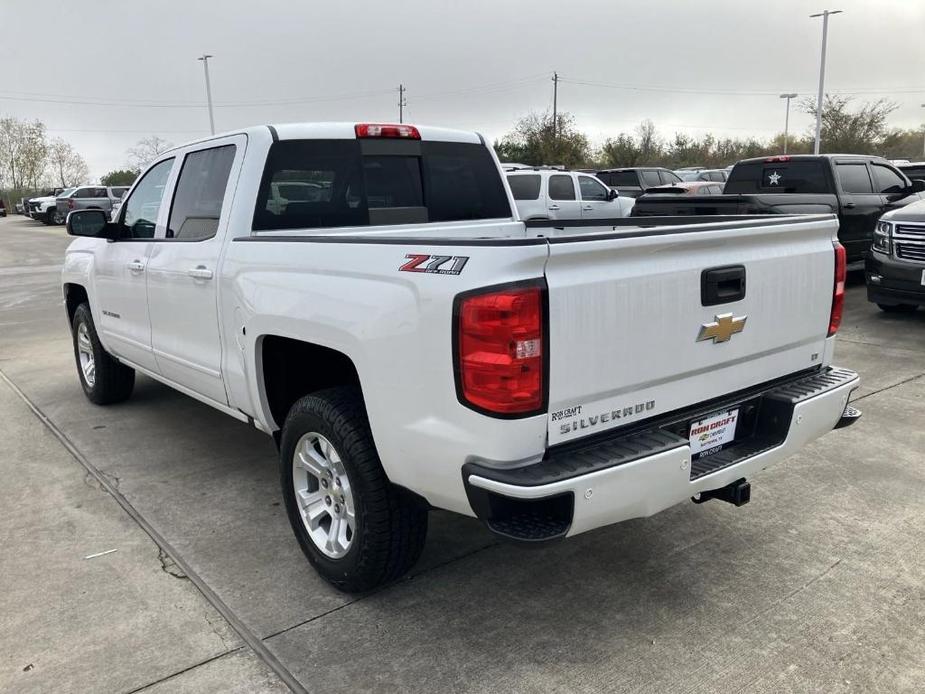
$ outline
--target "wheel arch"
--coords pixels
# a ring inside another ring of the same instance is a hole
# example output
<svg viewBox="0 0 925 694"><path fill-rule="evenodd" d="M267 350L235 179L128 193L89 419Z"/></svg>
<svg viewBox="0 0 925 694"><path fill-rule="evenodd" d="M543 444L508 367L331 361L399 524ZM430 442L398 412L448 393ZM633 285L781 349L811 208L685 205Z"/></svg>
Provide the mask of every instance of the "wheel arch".
<svg viewBox="0 0 925 694"><path fill-rule="evenodd" d="M89 294L86 288L82 284L71 282L65 282L63 288L68 324L71 325L78 306L83 303L89 304Z"/></svg>
<svg viewBox="0 0 925 694"><path fill-rule="evenodd" d="M343 351L314 342L279 334L260 334L255 343L255 359L257 383L262 407L267 416L267 422L277 430L281 428L292 405L301 397L320 390L337 386L354 385L362 390L358 369L353 359Z"/></svg>

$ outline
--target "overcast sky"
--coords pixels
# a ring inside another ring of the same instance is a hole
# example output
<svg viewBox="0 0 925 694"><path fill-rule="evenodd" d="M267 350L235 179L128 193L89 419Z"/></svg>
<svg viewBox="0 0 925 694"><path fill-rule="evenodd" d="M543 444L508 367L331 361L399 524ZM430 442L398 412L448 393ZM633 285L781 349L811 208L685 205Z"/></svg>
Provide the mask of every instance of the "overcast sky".
<svg viewBox="0 0 925 694"><path fill-rule="evenodd" d="M94 178L126 163L126 149L152 133L178 144L208 134L201 53L214 54L210 64L217 131L259 123L324 120L397 120L398 83L407 86L406 121L479 130L491 139L503 135L520 115L552 108L552 70L560 73L559 109L575 114L579 126L597 143L650 117L664 137L676 131L767 137L783 130L784 103L777 95L788 90L811 96L817 87L822 22L807 15L825 8L824 0L487 0L294 1L94 0L84 2L0 0L0 114L42 119L53 136L66 138L86 157ZM830 20L827 91L859 92L857 101L887 97L900 104L890 123L898 127L919 127L925 119L925 0L839 0L829 8L845 10ZM793 112L790 130L803 132L811 125L809 116Z"/></svg>

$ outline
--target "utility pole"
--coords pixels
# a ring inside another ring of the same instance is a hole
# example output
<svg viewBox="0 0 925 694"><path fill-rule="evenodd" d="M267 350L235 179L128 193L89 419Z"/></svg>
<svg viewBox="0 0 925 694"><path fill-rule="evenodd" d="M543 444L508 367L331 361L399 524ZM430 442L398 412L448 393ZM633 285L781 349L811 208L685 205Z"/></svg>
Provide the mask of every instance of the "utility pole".
<svg viewBox="0 0 925 694"><path fill-rule="evenodd" d="M821 130L822 115L824 94L824 87L826 56L828 19L830 15L842 13L842 10L824 10L823 12L811 15L810 18L823 17L823 25L820 70L818 96L816 106L816 124L814 148L814 154L818 155L820 152Z"/></svg>
<svg viewBox="0 0 925 694"><path fill-rule="evenodd" d="M554 86L553 113L553 140L555 141L557 137L557 95L558 83L559 79L556 71L552 79Z"/></svg>
<svg viewBox="0 0 925 694"><path fill-rule="evenodd" d="M403 109L407 104L404 94L406 90L403 86L403 84L400 84L398 89L399 93L399 123L403 123Z"/></svg>
<svg viewBox="0 0 925 694"><path fill-rule="evenodd" d="M211 134L215 134L214 118L209 75L208 60L214 56L206 54L196 59L203 62L204 68L205 81L208 107Z"/></svg>
<svg viewBox="0 0 925 694"><path fill-rule="evenodd" d="M780 95L780 98L786 99L786 105L785 126L783 148L783 153L787 154L788 145L789 123L789 112L791 99L796 97L798 93L785 93Z"/></svg>

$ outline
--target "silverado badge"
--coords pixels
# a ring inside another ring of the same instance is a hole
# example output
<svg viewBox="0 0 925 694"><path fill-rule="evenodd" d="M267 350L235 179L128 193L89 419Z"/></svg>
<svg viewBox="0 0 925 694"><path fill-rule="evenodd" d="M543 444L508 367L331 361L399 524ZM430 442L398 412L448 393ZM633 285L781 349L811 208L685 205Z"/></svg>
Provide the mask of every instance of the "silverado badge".
<svg viewBox="0 0 925 694"><path fill-rule="evenodd" d="M742 332L746 324L747 316L736 317L734 318L732 313L726 313L728 314L716 315L713 322L702 324L697 340L697 342L712 339L716 343L725 342L730 340L732 335L738 333Z"/></svg>

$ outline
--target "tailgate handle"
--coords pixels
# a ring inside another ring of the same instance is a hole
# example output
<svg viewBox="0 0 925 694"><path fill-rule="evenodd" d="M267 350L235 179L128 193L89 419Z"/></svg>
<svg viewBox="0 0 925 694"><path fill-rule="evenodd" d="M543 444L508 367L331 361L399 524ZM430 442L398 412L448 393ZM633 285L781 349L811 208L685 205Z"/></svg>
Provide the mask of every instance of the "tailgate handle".
<svg viewBox="0 0 925 694"><path fill-rule="evenodd" d="M735 302L745 298L746 290L746 271L744 265L738 265L704 269L701 275L701 302L703 306L710 306Z"/></svg>

